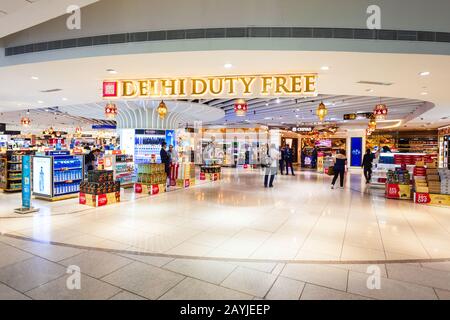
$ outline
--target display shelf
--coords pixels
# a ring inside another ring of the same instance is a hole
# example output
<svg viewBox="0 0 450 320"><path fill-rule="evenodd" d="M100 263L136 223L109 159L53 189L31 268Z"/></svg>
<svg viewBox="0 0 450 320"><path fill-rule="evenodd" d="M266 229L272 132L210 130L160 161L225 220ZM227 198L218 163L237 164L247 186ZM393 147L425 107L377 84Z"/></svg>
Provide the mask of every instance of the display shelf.
<svg viewBox="0 0 450 320"><path fill-rule="evenodd" d="M81 155L76 155L72 156L69 152L63 152L59 155L37 156L33 157L33 194L36 198L53 201L63 200L67 198L75 198L80 190L80 184L84 178L84 157Z"/></svg>
<svg viewBox="0 0 450 320"><path fill-rule="evenodd" d="M31 155L35 152L31 150L9 150L1 156L0 163L0 187L3 191L8 192L18 192L22 191L22 176L21 178L22 170L22 157L25 155Z"/></svg>

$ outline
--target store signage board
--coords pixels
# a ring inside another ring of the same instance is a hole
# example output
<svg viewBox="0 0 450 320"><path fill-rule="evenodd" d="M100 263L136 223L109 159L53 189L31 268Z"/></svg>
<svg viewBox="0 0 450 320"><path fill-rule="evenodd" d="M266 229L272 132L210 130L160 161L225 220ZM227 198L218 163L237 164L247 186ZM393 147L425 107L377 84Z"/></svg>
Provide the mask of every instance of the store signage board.
<svg viewBox="0 0 450 320"><path fill-rule="evenodd" d="M23 156L22 159L22 208L30 209L31 207L31 157L29 156Z"/></svg>
<svg viewBox="0 0 450 320"><path fill-rule="evenodd" d="M360 167L362 164L362 160L363 142L363 138L359 137L352 137L351 140L351 166L354 167Z"/></svg>
<svg viewBox="0 0 450 320"><path fill-rule="evenodd" d="M361 119L370 119L373 115L373 113L354 113L352 114L345 114L343 118L344 120L351 121Z"/></svg>
<svg viewBox="0 0 450 320"><path fill-rule="evenodd" d="M312 127L295 127L291 129L293 130L291 131L299 133L303 133L307 132L306 133L314 131Z"/></svg>
<svg viewBox="0 0 450 320"><path fill-rule="evenodd" d="M187 99L210 98L225 98L234 97L239 98L276 97L291 97L314 96L318 96L318 75L314 73L298 73L300 74L278 75L244 76L228 76L184 78L150 79L114 80L105 80L103 83L103 98L108 100L115 99L162 98L171 99L182 98Z"/></svg>
<svg viewBox="0 0 450 320"><path fill-rule="evenodd" d="M92 130L116 130L117 128L117 126L115 125L92 125Z"/></svg>

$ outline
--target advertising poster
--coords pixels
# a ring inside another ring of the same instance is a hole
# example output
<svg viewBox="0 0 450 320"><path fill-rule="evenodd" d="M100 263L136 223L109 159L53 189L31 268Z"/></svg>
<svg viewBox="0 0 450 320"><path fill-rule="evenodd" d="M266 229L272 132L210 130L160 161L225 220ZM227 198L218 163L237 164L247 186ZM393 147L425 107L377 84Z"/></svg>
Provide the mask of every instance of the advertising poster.
<svg viewBox="0 0 450 320"><path fill-rule="evenodd" d="M351 166L354 167L361 167L362 163L362 158L363 138L361 137L352 137L351 140Z"/></svg>
<svg viewBox="0 0 450 320"><path fill-rule="evenodd" d="M49 157L33 157L33 190L34 194L38 195L51 197L52 195L52 164L52 159Z"/></svg>
<svg viewBox="0 0 450 320"><path fill-rule="evenodd" d="M31 157L29 156L23 156L22 159L22 208L30 209L31 207Z"/></svg>
<svg viewBox="0 0 450 320"><path fill-rule="evenodd" d="M175 131L173 130L166 130L166 140L167 146L173 145L172 146L176 147L175 135Z"/></svg>

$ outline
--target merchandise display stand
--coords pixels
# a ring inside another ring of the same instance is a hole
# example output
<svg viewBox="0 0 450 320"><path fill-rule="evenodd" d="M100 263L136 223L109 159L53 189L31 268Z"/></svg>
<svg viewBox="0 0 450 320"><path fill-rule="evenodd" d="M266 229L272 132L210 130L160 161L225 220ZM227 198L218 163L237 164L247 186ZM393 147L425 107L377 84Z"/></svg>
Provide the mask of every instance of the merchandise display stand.
<svg viewBox="0 0 450 320"><path fill-rule="evenodd" d="M35 153L31 151L7 151L0 159L0 187L3 191L8 193L21 192L22 190L22 155L29 155Z"/></svg>
<svg viewBox="0 0 450 320"><path fill-rule="evenodd" d="M386 199L409 200L412 198L411 193L411 176L409 172L406 168L406 166L402 166L404 167L400 169L398 168L394 171L390 170L387 175L386 188Z"/></svg>
<svg viewBox="0 0 450 320"><path fill-rule="evenodd" d="M114 175L113 171L104 170L98 171L90 171L88 174L88 182L82 182L80 186L79 203L83 205L86 205L94 207L99 207L121 202L120 201L120 188L121 186L119 181L114 181Z"/></svg>
<svg viewBox="0 0 450 320"><path fill-rule="evenodd" d="M443 206L447 207L450 206L450 170L446 169L436 169L436 163L432 163L427 166L427 168L419 167L415 169L421 176L415 177L414 203L419 204Z"/></svg>
<svg viewBox="0 0 450 320"><path fill-rule="evenodd" d="M221 166L217 165L202 165L201 168L200 176L200 180L205 181L217 181L221 179Z"/></svg>
<svg viewBox="0 0 450 320"><path fill-rule="evenodd" d="M103 170L112 170L114 173L114 180L120 182L122 188L132 188L134 185L134 166L133 155L112 154L114 155L106 155L103 160Z"/></svg>
<svg viewBox="0 0 450 320"><path fill-rule="evenodd" d="M187 188L196 184L195 173L195 163L179 163L177 164L172 164L171 167L170 185L175 186L179 188Z"/></svg>
<svg viewBox="0 0 450 320"><path fill-rule="evenodd" d="M69 152L64 151L60 152L52 152L45 156L33 156L33 195L38 199L50 201L56 201L77 198L80 191L80 184L83 180L84 176L84 156L71 156Z"/></svg>
<svg viewBox="0 0 450 320"><path fill-rule="evenodd" d="M154 195L166 192L167 190L166 186L167 180L167 176L165 172L165 164L160 164L152 163L150 164L139 164L137 167L137 181L134 186L135 193L140 194L145 194Z"/></svg>

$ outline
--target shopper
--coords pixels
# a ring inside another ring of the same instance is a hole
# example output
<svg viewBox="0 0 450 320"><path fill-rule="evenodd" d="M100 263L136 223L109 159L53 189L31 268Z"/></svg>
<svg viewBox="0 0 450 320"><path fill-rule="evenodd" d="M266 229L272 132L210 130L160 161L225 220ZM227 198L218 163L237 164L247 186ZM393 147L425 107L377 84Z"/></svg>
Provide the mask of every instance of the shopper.
<svg viewBox="0 0 450 320"><path fill-rule="evenodd" d="M288 145L287 145L284 152L284 159L286 166L286 175L289 175L289 167L291 170L291 172L294 177L295 175L293 165L293 157L294 159L293 149Z"/></svg>
<svg viewBox="0 0 450 320"><path fill-rule="evenodd" d="M312 169L316 169L317 168L318 152L317 148L315 147L314 146L312 153L312 160L311 165Z"/></svg>
<svg viewBox="0 0 450 320"><path fill-rule="evenodd" d="M86 155L85 156L85 165L87 169L87 171L91 171L95 169L97 159L101 153L101 150L99 149L94 149Z"/></svg>
<svg viewBox="0 0 450 320"><path fill-rule="evenodd" d="M334 168L334 177L332 183L331 189L334 189L338 177L340 177L340 188L344 188L344 179L346 168L347 163L347 159L345 155L345 150L339 150L337 155L336 156Z"/></svg>
<svg viewBox="0 0 450 320"><path fill-rule="evenodd" d="M169 148L169 154L171 158L171 163L174 164L178 162L178 155L176 151L175 150L173 145L170 145Z"/></svg>
<svg viewBox="0 0 450 320"><path fill-rule="evenodd" d="M275 144L272 144L269 151L268 149L268 155L271 161L270 160L270 164L265 170L265 177L264 184L265 188L269 188L267 187L273 188L273 184L275 177L276 176L278 172L278 168L277 167L279 162L281 158L280 152L276 148Z"/></svg>
<svg viewBox="0 0 450 320"><path fill-rule="evenodd" d="M170 168L171 160L170 153L166 150L167 146L167 143L163 141L160 152L161 163L165 165L165 172L167 176L167 179L170 179ZM170 184L166 185L169 186L169 185Z"/></svg>
<svg viewBox="0 0 450 320"><path fill-rule="evenodd" d="M372 171L374 156L372 153L370 148L369 147L366 151L366 155L365 153L363 160L362 167L364 170L364 175L366 180L366 184L369 184L371 180L372 175Z"/></svg>
<svg viewBox="0 0 450 320"><path fill-rule="evenodd" d="M284 147L280 146L278 154L279 156L279 164L281 175L285 174L284 173ZM270 150L269 151L270 153Z"/></svg>

